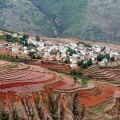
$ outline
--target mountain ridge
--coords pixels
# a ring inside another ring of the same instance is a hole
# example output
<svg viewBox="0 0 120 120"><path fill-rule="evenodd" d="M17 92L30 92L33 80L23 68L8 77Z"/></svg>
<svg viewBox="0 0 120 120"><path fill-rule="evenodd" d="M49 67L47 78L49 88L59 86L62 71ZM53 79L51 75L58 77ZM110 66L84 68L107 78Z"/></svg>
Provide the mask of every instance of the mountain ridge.
<svg viewBox="0 0 120 120"><path fill-rule="evenodd" d="M22 1L16 0L5 0L0 2L0 16L1 14L0 21L0 28L3 28L15 31L19 31L28 32L32 34L33 34L46 37L69 37L81 39L86 40L105 42L114 43L120 43L120 21L119 23L120 15L119 16L120 8L120 1L118 0L79 0L81 1L73 0L75 1L69 0L64 1L62 0L20 0Z"/></svg>

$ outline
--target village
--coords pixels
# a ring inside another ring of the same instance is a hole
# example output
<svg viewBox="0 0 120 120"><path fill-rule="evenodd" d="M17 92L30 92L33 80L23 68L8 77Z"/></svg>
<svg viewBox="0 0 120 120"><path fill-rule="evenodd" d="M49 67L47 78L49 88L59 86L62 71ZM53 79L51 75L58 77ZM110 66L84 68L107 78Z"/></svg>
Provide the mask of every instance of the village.
<svg viewBox="0 0 120 120"><path fill-rule="evenodd" d="M38 63L42 61L44 62L47 61L61 61L65 63L69 64L70 68L75 68L82 65L85 69L87 66L87 64L88 62L88 66L98 63L100 66L104 66L108 64L110 65L112 61L117 61L120 59L120 55L119 51L115 51L111 49L97 45L96 46L83 43L82 42L65 44L65 43L54 42L45 40L43 40L40 38L35 36L29 35L20 34L14 33L5 32L1 32L0 35L2 39L1 38L0 45L0 54L7 54L13 56L21 57L27 59L31 59L35 61L38 61ZM9 42L11 39L16 40L16 39L19 40L19 39L24 40L21 43L16 41ZM2 36L7 36L7 38L5 37ZM25 36L25 38L23 39L22 38ZM5 42L4 39L7 39Z"/></svg>

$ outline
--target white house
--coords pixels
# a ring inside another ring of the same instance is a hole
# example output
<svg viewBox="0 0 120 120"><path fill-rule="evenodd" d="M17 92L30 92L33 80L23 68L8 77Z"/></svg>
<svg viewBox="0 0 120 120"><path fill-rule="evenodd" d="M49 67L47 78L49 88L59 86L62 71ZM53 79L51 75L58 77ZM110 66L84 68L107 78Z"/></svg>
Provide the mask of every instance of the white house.
<svg viewBox="0 0 120 120"><path fill-rule="evenodd" d="M86 53L84 50L81 50L80 52L84 57Z"/></svg>
<svg viewBox="0 0 120 120"><path fill-rule="evenodd" d="M79 65L76 64L70 64L70 68L74 69Z"/></svg>
<svg viewBox="0 0 120 120"><path fill-rule="evenodd" d="M92 46L92 48L95 53L99 53L101 51L101 47L96 45L97 46Z"/></svg>
<svg viewBox="0 0 120 120"><path fill-rule="evenodd" d="M67 57L67 54L65 53L61 53L61 59L63 59Z"/></svg>
<svg viewBox="0 0 120 120"><path fill-rule="evenodd" d="M5 46L2 44L0 44L0 48L3 48Z"/></svg>
<svg viewBox="0 0 120 120"><path fill-rule="evenodd" d="M74 48L78 46L77 45L76 43L70 43L70 45L74 47Z"/></svg>
<svg viewBox="0 0 120 120"><path fill-rule="evenodd" d="M67 47L62 45L63 46L59 46L59 50L61 53L65 53L67 51Z"/></svg>
<svg viewBox="0 0 120 120"><path fill-rule="evenodd" d="M17 36L17 33L14 33L12 36L16 38L17 38L18 34Z"/></svg>
<svg viewBox="0 0 120 120"><path fill-rule="evenodd" d="M32 52L36 52L36 50L34 49L29 50Z"/></svg>
<svg viewBox="0 0 120 120"><path fill-rule="evenodd" d="M39 47L44 47L44 42L38 42Z"/></svg>
<svg viewBox="0 0 120 120"><path fill-rule="evenodd" d="M19 51L19 47L17 45L13 45L15 46L12 46L12 52L14 53L18 53Z"/></svg>
<svg viewBox="0 0 120 120"><path fill-rule="evenodd" d="M50 58L50 56L51 56L49 52L45 52L43 56L43 58Z"/></svg>
<svg viewBox="0 0 120 120"><path fill-rule="evenodd" d="M23 38L23 35L18 35L18 38Z"/></svg>

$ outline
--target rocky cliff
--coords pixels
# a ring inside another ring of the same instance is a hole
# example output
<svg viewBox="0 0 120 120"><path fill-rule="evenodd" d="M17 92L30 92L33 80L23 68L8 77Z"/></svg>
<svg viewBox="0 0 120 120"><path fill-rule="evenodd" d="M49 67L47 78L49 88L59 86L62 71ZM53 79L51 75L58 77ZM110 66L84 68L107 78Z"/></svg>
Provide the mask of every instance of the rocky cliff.
<svg viewBox="0 0 120 120"><path fill-rule="evenodd" d="M49 93L46 91L42 91L42 92L26 94L27 95L17 95L14 93L6 93L8 94L2 93L0 95L1 99L0 104L1 108L2 108L0 112L1 114L1 119L10 120L49 120L81 120L84 118L85 108L78 100L76 94L67 94L57 93L50 91Z"/></svg>

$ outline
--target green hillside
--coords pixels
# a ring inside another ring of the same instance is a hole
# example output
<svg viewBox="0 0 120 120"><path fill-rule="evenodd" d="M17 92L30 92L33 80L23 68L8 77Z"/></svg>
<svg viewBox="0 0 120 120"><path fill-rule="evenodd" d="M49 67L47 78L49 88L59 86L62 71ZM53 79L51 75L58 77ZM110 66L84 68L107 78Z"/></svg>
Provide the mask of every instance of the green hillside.
<svg viewBox="0 0 120 120"><path fill-rule="evenodd" d="M0 7L0 13L2 17L0 17L0 27L4 28L8 28L13 30L31 32L29 33L37 34L43 36L53 36L55 30L57 33L58 37L71 37L88 40L97 41L116 43L120 43L120 12L120 0L3 0L7 2L4 5L2 2L3 6L4 7Z"/></svg>
<svg viewBox="0 0 120 120"><path fill-rule="evenodd" d="M28 32L34 34L38 34L42 36L48 36L52 35L55 30L56 30L55 28L47 18L44 14L43 14L28 0L3 0L1 1L0 2L0 28L2 28L10 30L21 31Z"/></svg>

